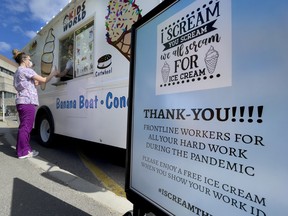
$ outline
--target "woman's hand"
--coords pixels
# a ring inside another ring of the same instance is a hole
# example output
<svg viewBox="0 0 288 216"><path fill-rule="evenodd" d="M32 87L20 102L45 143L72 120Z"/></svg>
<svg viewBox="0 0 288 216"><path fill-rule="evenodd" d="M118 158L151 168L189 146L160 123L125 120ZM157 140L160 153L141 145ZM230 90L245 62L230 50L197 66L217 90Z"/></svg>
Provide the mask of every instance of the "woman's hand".
<svg viewBox="0 0 288 216"><path fill-rule="evenodd" d="M34 79L34 85L37 86L39 85L39 81Z"/></svg>
<svg viewBox="0 0 288 216"><path fill-rule="evenodd" d="M57 69L57 68L55 65L54 68L51 73L53 73L53 77L54 76L58 77L60 73Z"/></svg>

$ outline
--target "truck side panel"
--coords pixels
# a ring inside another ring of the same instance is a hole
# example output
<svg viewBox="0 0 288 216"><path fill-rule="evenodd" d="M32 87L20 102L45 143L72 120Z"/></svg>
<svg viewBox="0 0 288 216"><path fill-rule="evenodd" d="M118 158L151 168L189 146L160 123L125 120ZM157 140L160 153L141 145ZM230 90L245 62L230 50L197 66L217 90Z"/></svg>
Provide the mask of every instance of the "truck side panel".
<svg viewBox="0 0 288 216"><path fill-rule="evenodd" d="M43 76L47 76L55 68L63 72L70 59L73 63L73 74L65 80L61 78L53 78L48 84L39 86L39 96L40 106L48 106L53 116L55 133L76 138L92 141L122 148L126 148L127 108L129 102L128 95L129 68L130 60L131 26L146 13L159 4L160 0L137 0L133 1L107 0L84 0L70 2L55 18L50 21L23 50L30 54L35 65L34 70ZM73 55L69 55L69 43L72 43Z"/></svg>

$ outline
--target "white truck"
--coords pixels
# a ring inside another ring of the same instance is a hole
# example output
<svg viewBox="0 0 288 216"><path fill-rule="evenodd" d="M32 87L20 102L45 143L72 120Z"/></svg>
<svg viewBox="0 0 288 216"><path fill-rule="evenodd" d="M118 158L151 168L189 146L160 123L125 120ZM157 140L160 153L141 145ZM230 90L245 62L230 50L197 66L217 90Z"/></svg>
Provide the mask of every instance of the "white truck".
<svg viewBox="0 0 288 216"><path fill-rule="evenodd" d="M39 132L42 144L48 146L52 144L53 136L57 134L122 148L126 148L127 108L129 102L128 95L129 71L130 59L131 27L138 20L162 1L156 0L77 0L71 2L48 23L38 33L22 50L30 55L34 64L34 70L43 76L47 76L53 70L61 70L61 77L54 77L48 84L39 86L39 105L36 115L34 128Z"/></svg>

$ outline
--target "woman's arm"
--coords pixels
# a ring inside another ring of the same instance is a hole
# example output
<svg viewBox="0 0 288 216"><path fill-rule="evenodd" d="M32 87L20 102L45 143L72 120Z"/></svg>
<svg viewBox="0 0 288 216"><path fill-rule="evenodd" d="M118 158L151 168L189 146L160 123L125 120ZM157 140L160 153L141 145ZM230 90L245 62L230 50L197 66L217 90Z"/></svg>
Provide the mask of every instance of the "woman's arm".
<svg viewBox="0 0 288 216"><path fill-rule="evenodd" d="M63 77L68 73L68 69L65 68L62 72L60 72L55 76L58 77Z"/></svg>
<svg viewBox="0 0 288 216"><path fill-rule="evenodd" d="M47 77L43 77L37 74L32 77L35 81L37 81L41 83L45 83L49 82L52 78L54 76L58 74L58 72L56 71L52 71Z"/></svg>

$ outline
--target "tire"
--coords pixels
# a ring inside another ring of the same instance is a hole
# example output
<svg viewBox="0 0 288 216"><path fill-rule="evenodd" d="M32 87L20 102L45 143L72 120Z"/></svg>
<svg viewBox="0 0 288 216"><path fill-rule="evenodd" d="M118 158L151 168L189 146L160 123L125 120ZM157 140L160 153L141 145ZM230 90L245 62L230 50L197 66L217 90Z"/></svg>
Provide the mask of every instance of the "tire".
<svg viewBox="0 0 288 216"><path fill-rule="evenodd" d="M47 115L43 114L45 115L41 115L39 119L38 129L38 133L41 145L45 146L46 147L52 147L53 145L53 140L55 136L54 131L54 124L52 118Z"/></svg>
<svg viewBox="0 0 288 216"><path fill-rule="evenodd" d="M122 216L133 216L133 210L127 212Z"/></svg>

